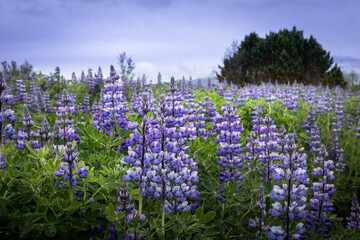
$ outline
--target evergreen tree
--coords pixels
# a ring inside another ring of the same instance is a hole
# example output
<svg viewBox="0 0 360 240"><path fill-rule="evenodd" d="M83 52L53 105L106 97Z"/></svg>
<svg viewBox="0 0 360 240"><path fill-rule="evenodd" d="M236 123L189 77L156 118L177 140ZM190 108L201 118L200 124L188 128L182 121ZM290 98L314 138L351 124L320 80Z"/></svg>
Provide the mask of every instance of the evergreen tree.
<svg viewBox="0 0 360 240"><path fill-rule="evenodd" d="M293 82L295 81L314 85L321 84L333 86L338 85L345 86L344 78L340 69L337 65L332 66L334 61L329 52L325 51L312 35L308 40L304 37L302 32L293 27L293 30L282 30L277 33L271 32L264 38L260 38L256 33L252 33L245 37L238 47L237 51L227 51L223 62L224 66L219 66L220 72L217 76L220 82L226 81L230 83L243 85L247 83L259 83L263 81L267 82L269 81L282 83Z"/></svg>

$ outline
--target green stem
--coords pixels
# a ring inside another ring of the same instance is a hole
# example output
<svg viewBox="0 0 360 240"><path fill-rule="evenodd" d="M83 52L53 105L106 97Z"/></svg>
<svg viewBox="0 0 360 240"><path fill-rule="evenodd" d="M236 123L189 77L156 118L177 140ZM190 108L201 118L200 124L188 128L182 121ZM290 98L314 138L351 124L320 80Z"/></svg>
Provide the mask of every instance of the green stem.
<svg viewBox="0 0 360 240"><path fill-rule="evenodd" d="M95 197L95 196L99 191L101 188L97 188L99 189L94 193L90 199Z"/></svg>
<svg viewBox="0 0 360 240"><path fill-rule="evenodd" d="M162 229L164 236L165 239L165 227L164 229L165 223L165 198L163 198L162 201L162 216L161 214L162 220L162 224L161 222Z"/></svg>
<svg viewBox="0 0 360 240"><path fill-rule="evenodd" d="M139 217L142 213L142 201L143 189L140 185L139 198Z"/></svg>
<svg viewBox="0 0 360 240"><path fill-rule="evenodd" d="M72 169L73 171L72 166L72 162L70 162L69 165L70 174L69 185L70 191L70 195L71 205L73 202L73 192L72 179L72 175L73 177L72 173Z"/></svg>
<svg viewBox="0 0 360 240"><path fill-rule="evenodd" d="M71 206L73 203L73 188L70 180L70 194Z"/></svg>
<svg viewBox="0 0 360 240"><path fill-rule="evenodd" d="M86 200L87 186L87 183L85 179L84 181L84 198L83 199L85 203Z"/></svg>

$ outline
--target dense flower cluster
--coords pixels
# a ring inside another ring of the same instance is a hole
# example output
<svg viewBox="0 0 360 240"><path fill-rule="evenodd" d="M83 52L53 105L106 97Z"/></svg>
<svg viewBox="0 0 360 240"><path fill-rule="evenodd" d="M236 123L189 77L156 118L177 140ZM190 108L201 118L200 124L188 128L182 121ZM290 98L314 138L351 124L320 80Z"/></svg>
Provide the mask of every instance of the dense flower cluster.
<svg viewBox="0 0 360 240"><path fill-rule="evenodd" d="M301 127L305 129L305 134L308 135L309 139L309 148L310 153L318 153L320 150L320 131L317 125L316 120L316 112L312 105L311 108L309 112L309 116L306 121L305 124Z"/></svg>
<svg viewBox="0 0 360 240"><path fill-rule="evenodd" d="M65 146L67 142L71 142L75 141L80 142L79 137L76 133L76 130L74 125L75 123L74 119L72 118L72 114L74 110L74 107L70 107L66 106L64 107L58 107L56 114L58 118L55 122L55 123L59 128L61 138L64 146Z"/></svg>
<svg viewBox="0 0 360 240"><path fill-rule="evenodd" d="M344 151L341 147L340 149L339 140L340 135L343 131L343 126L342 121L344 121L343 102L339 88L336 88L336 96L334 110L334 114L332 126L331 135L330 142L331 140L330 147L329 156L334 160L336 164L335 166L337 171L341 172L345 170L344 158L343 153L344 155Z"/></svg>
<svg viewBox="0 0 360 240"><path fill-rule="evenodd" d="M16 148L21 150L25 149L25 142L27 142L34 150L41 148L41 144L38 140L34 140L34 138L39 138L40 134L39 132L34 132L33 130L34 122L31 115L29 110L26 104L24 104L23 107L23 115L21 119L24 127L24 129L20 128L18 131L18 137Z"/></svg>
<svg viewBox="0 0 360 240"><path fill-rule="evenodd" d="M278 162L280 159L278 151L282 150L281 146L278 144L279 140L277 130L277 126L272 123L272 119L268 113L265 117L261 119L261 123L259 131L259 137L257 149L257 159L261 162L264 167L264 172L260 171L261 180L270 181L271 179L271 173L276 165L270 163Z"/></svg>
<svg viewBox="0 0 360 240"><path fill-rule="evenodd" d="M329 181L334 181L335 179L334 172L332 171L335 167L332 160L326 160L328 154L323 144L319 152L319 156L315 159L315 163L317 167L313 169L312 176L319 181L314 181L310 189L314 194L309 204L310 210L306 220L306 228L315 230L315 232L322 233L323 237L326 238L328 237L328 232L327 227L331 226L330 220L326 213L333 212L333 204L328 200L335 192L334 185L329 183Z"/></svg>
<svg viewBox="0 0 360 240"><path fill-rule="evenodd" d="M92 109L94 122L94 126L100 131L104 131L109 137L114 127L116 130L116 137L118 137L118 126L122 129L121 133L125 133L127 124L126 114L129 110L124 98L123 93L123 88L122 84L118 81L120 77L116 74L115 69L111 66L110 76L106 79L104 87L101 91L101 96L100 101L98 107L94 104ZM115 116L113 116L113 119L110 119L111 112L114 112ZM122 148L126 147L123 142ZM119 148L116 146L115 150Z"/></svg>
<svg viewBox="0 0 360 240"><path fill-rule="evenodd" d="M269 239L299 239L305 232L304 224L299 222L293 230L290 229L292 221L298 221L304 218L307 214L306 203L307 187L304 185L308 184L308 176L306 170L306 161L307 157L306 154L301 154L296 151L295 136L292 134L288 134L287 144L285 146L286 155L282 154L281 159L283 163L282 167L275 168L273 175L273 179L277 181L277 185L274 185L270 196L275 202L269 212L273 217L279 217L284 214L284 221L285 225L283 231L281 226L271 227L268 235ZM282 185L278 184L282 181Z"/></svg>
<svg viewBox="0 0 360 240"><path fill-rule="evenodd" d="M192 184L198 182L197 171L196 173L197 166L185 152L190 148L185 145L187 136L185 127L177 126L168 128L178 119L169 114L169 108L172 109L162 97L157 112L158 116L155 120L153 116L147 116L150 110L149 98L144 96L140 108L143 115L142 123L139 126L141 132L138 131L133 123L128 126L129 129L135 129L133 134L130 134L130 138L126 140L127 144L135 147L129 147L129 157L124 157L124 162L129 163L136 168L128 170L126 175L124 175L123 180L128 181L139 182L140 186L139 190L139 194L163 199L165 207L164 211L169 212L179 213L185 210L191 210L191 205L188 203L187 198L197 199L196 185ZM140 213L143 209L139 208Z"/></svg>
<svg viewBox="0 0 360 240"><path fill-rule="evenodd" d="M234 105L228 104L222 107L221 109L224 115L218 115L214 118L217 123L215 127L216 130L219 134L215 143L219 145L217 154L221 159L216 163L224 169L219 172L220 188L225 184L229 182L233 183L234 181L237 185L237 190L240 190L242 185L240 182L244 178L241 174L240 170L243 166L244 158L239 154L242 153L243 149L239 143L241 139L241 135L245 130L242 126L242 122L237 113L237 109ZM224 202L227 200L222 196L218 196L218 199ZM225 190L221 189L220 192L221 193Z"/></svg>

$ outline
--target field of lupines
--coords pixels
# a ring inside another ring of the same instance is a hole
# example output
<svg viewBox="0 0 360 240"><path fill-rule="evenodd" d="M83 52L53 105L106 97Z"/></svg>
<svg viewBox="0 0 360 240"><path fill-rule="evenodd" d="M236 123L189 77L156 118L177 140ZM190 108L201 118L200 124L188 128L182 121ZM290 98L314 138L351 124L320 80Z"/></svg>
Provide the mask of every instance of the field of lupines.
<svg viewBox="0 0 360 240"><path fill-rule="evenodd" d="M32 75L22 79L14 79L6 73L1 81L0 126L1 134L0 207L0 239L257 239L360 239L360 208L356 196L360 191L360 92L353 92L339 88L330 89L319 86L265 84L242 87L206 85L185 80L163 83L160 75L156 84L148 83L145 77L138 81L121 80L112 66L109 77L103 78L101 71L93 78L91 70L87 77L73 78L70 83L65 82L58 68L53 76Z"/></svg>

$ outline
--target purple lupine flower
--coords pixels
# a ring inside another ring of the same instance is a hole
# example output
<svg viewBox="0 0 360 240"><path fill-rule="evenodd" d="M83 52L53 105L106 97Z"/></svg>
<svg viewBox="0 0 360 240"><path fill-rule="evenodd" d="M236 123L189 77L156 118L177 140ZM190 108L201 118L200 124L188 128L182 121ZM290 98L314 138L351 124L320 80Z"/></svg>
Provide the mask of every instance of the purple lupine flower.
<svg viewBox="0 0 360 240"><path fill-rule="evenodd" d="M59 128L60 135L63 141L63 145L66 145L67 142L71 142L75 141L79 142L79 137L76 133L74 126L75 123L73 119L68 119L73 115L75 107L74 109L74 107L65 106L67 107L58 107L58 111L57 109L56 114L57 115L59 119L55 121L55 124L60 127Z"/></svg>
<svg viewBox="0 0 360 240"><path fill-rule="evenodd" d="M343 132L343 128L342 121L344 121L343 102L342 98L340 94L340 90L341 89L337 88L335 90L336 94L334 110L334 114L331 133L330 142L331 140L330 147L329 156L335 161L336 165L336 171L341 172L343 172L345 168L344 159L344 155L343 157L344 152L342 148L340 148L339 143L339 137L342 132Z"/></svg>
<svg viewBox="0 0 360 240"><path fill-rule="evenodd" d="M5 154L3 154L1 155L0 166L0 170L3 169L7 168L6 167Z"/></svg>
<svg viewBox="0 0 360 240"><path fill-rule="evenodd" d="M8 138L11 140L16 140L18 139L18 135L17 135L15 130L12 126L11 124L7 124L4 128L5 133L6 133Z"/></svg>
<svg viewBox="0 0 360 240"><path fill-rule="evenodd" d="M157 79L157 86L160 90L161 89L163 88L162 77L159 71Z"/></svg>
<svg viewBox="0 0 360 240"><path fill-rule="evenodd" d="M87 178L88 176L88 171L85 166L80 167L74 175L74 171L76 170L77 164L78 154L76 150L71 142L68 142L63 153L63 157L61 161L61 167L57 169L54 173L54 176L58 178L62 178L63 176L64 181L70 181L69 187L78 185L77 184L77 178L76 174L81 178Z"/></svg>
<svg viewBox="0 0 360 240"><path fill-rule="evenodd" d="M272 227L271 227L268 235L268 239L271 240L283 240L284 238L284 231L281 226L274 226Z"/></svg>
<svg viewBox="0 0 360 240"><path fill-rule="evenodd" d="M309 205L311 212L307 215L306 224L306 228L311 230L311 232L313 228L316 233L321 233L324 238L328 238L328 232L327 227L331 226L330 219L327 215L328 212L332 212L334 209L332 208L333 204L329 202L329 198L335 193L334 185L327 182L335 180L334 172L332 171L335 167L332 160L326 161L328 154L324 145L322 145L320 150L319 155L315 160L315 164L320 167L315 167L312 174L313 177L318 178L318 181L314 181L310 190L315 193L310 201Z"/></svg>
<svg viewBox="0 0 360 240"><path fill-rule="evenodd" d="M261 106L260 104L257 108L256 105L253 109L253 111L251 113L251 119L252 127L252 131L254 131L257 136L259 135L260 127L262 121L261 120L261 116L263 112L261 108Z"/></svg>
<svg viewBox="0 0 360 240"><path fill-rule="evenodd" d="M224 115L223 117L219 116L219 118L222 118L222 122L218 123L216 128L219 133L218 138L214 143L220 144L217 155L221 156L220 157L220 161L217 162L224 170L220 172L220 187L228 182L236 182L238 186L237 191L240 190L241 186L240 181L244 178L241 174L240 170L243 166L243 160L242 156L239 156L243 150L238 142L242 139L240 135L246 130L242 127L241 120L237 113L237 109L234 105L228 104L223 106L221 110L223 111ZM218 195L218 199L224 202L226 201L225 197L219 196Z"/></svg>
<svg viewBox="0 0 360 240"><path fill-rule="evenodd" d="M287 143L284 148L287 153L286 155L282 154L280 156L283 163L283 172L278 169L274 171L274 177L278 182L283 181L282 186L276 185L273 188L270 196L275 202L269 212L273 217L280 217L284 214L285 230L283 231L281 227L272 227L269 232L268 237L270 239L297 239L302 236L301 232L305 232L302 225L297 225L298 229L294 233L290 230L291 222L305 218L307 213L306 206L306 201L307 189L304 184L308 184L308 177L306 173L306 154L299 154L296 150L295 138L294 134L288 134L287 139L288 137Z"/></svg>
<svg viewBox="0 0 360 240"><path fill-rule="evenodd" d="M249 228L253 228L257 226L258 226L258 230L256 233L256 238L260 238L263 231L264 232L270 231L269 230L269 228L266 224L265 226L265 222L266 210L265 212L266 207L264 190L264 186L265 185L261 184L259 190L259 199L256 205L260 210L259 219L256 215L255 220L254 220L250 218L249 221Z"/></svg>
<svg viewBox="0 0 360 240"><path fill-rule="evenodd" d="M44 99L40 91L38 91L37 94L37 100L35 104L37 111L39 111L43 113L46 113L47 111L46 107L47 107Z"/></svg>
<svg viewBox="0 0 360 240"><path fill-rule="evenodd" d="M271 118L268 113L265 117L260 120L261 124L258 130L259 135L258 153L256 157L258 161L262 162L262 166L264 166L264 172L260 171L261 176L261 180L270 181L272 176L271 177L271 172L274 166L270 163L275 162L281 160L278 153L282 148L278 143L279 139L278 138L277 127L272 122Z"/></svg>
<svg viewBox="0 0 360 240"><path fill-rule="evenodd" d="M34 125L34 121L33 121L30 113L28 108L26 104L24 104L23 109L23 115L21 119L25 128L25 129L20 128L18 131L18 144L16 147L19 149L24 149L25 147L25 142L26 140L29 144L31 146L35 149L37 149L41 147L41 143L33 139L40 137L40 132L36 133L31 129Z"/></svg>
<svg viewBox="0 0 360 240"><path fill-rule="evenodd" d="M46 107L47 113L52 113L53 111L53 109L50 103L50 94L49 96L48 92L45 92L44 96L44 100Z"/></svg>
<svg viewBox="0 0 360 240"><path fill-rule="evenodd" d="M309 140L308 148L306 145L306 150L309 150L311 154L312 153L318 153L320 150L320 131L317 125L316 120L316 112L312 105L310 108L309 115L309 116L302 126L305 130L305 134L308 136Z"/></svg>
<svg viewBox="0 0 360 240"><path fill-rule="evenodd" d="M86 93L83 100L83 104L84 108L83 111L88 114L90 113L90 100L88 94Z"/></svg>
<svg viewBox="0 0 360 240"><path fill-rule="evenodd" d="M4 115L8 120L14 122L18 120L16 119L18 119L16 115L14 115L14 111L10 110L12 109L7 109L6 111L5 109Z"/></svg>
<svg viewBox="0 0 360 240"><path fill-rule="evenodd" d="M357 198L356 194L354 194L353 197L352 201L351 212L350 217L348 217L346 218L347 224L346 228L354 230L354 229L360 232L360 207Z"/></svg>
<svg viewBox="0 0 360 240"><path fill-rule="evenodd" d="M190 110L189 108L188 116L188 120L190 123L188 126L188 130L190 134L190 136L189 140L192 142L197 138L202 137L205 142L208 138L208 134L205 128L206 126L206 122L207 118L205 116L203 108L198 104L194 104Z"/></svg>
<svg viewBox="0 0 360 240"><path fill-rule="evenodd" d="M112 132L115 132L115 138L120 137L119 135L120 133L125 134L128 121L126 118L126 113L129 111L128 104L125 100L123 93L125 87L118 80L120 77L117 75L113 66L111 66L110 76L108 78L104 79L105 83L104 87L100 93L100 100L98 105L94 103L92 109L94 122L94 126L99 130L97 131L103 131L106 135L110 136ZM121 148L123 151L127 146L122 142L119 146L115 146L114 150ZM113 111L112 119L110 122L110 115ZM118 131L118 127L122 128Z"/></svg>
<svg viewBox="0 0 360 240"><path fill-rule="evenodd" d="M122 183L120 187L119 195L116 201L120 204L116 207L115 215L118 216L121 212L125 212L125 218L127 223L126 225L122 219L118 222L125 230L127 229L129 224L131 226L134 218L138 215L140 216L140 218L139 222L141 223L145 221L146 219L145 215L141 214L139 215L139 212L135 209L135 205L132 203L132 198L129 193L127 189L126 184ZM117 239L120 237L122 237L122 239L135 239L135 235L134 234L130 234L130 235L125 234L125 236L118 236L118 232L115 227L116 222L112 222L114 223L106 229L110 232L109 239ZM144 239L146 237L140 234L140 239Z"/></svg>
<svg viewBox="0 0 360 240"><path fill-rule="evenodd" d="M50 125L47 119L45 117L42 121L42 127L40 131L41 135L42 138L45 144L46 144L49 139L52 138L51 130Z"/></svg>
<svg viewBox="0 0 360 240"><path fill-rule="evenodd" d="M77 175L81 178L87 178L88 176L88 171L85 166L83 166L79 168L77 172Z"/></svg>

